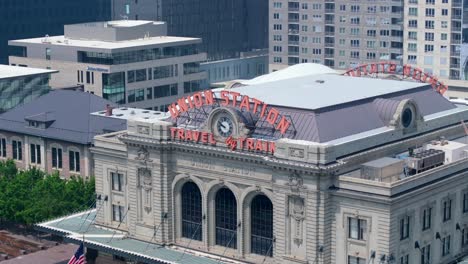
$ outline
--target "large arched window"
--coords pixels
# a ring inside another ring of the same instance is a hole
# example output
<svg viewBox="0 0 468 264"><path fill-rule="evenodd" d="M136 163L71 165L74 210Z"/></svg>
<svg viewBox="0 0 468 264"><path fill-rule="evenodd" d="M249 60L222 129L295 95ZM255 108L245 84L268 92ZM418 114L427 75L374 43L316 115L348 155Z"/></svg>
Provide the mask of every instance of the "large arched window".
<svg viewBox="0 0 468 264"><path fill-rule="evenodd" d="M258 195L251 201L251 252L256 254L268 256L273 256L273 206L269 198L264 195Z"/></svg>
<svg viewBox="0 0 468 264"><path fill-rule="evenodd" d="M184 237L201 241L202 239L202 206L201 193L198 187L194 182L188 182L183 185L181 192L182 199L181 203L182 207L182 237Z"/></svg>
<svg viewBox="0 0 468 264"><path fill-rule="evenodd" d="M236 199L234 195L230 190L226 188L222 188L217 192L215 200L215 218L216 226L216 245L220 245L226 247L237 248L237 206Z"/></svg>

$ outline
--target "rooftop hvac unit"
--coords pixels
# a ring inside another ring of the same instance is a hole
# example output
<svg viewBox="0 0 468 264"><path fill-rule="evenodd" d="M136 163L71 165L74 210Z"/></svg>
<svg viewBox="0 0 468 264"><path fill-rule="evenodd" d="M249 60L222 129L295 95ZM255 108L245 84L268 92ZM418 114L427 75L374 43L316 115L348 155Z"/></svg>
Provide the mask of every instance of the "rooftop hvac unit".
<svg viewBox="0 0 468 264"><path fill-rule="evenodd" d="M365 179L370 180L385 182L393 182L398 180L400 176L403 172L404 165L404 161L400 159L392 158L388 157L384 157L379 159L375 160L362 164L361 169L361 178Z"/></svg>
<svg viewBox="0 0 468 264"><path fill-rule="evenodd" d="M412 175L425 171L444 164L445 152L441 150L432 149L428 149L417 153L415 153L406 159L406 164L409 170L409 174Z"/></svg>

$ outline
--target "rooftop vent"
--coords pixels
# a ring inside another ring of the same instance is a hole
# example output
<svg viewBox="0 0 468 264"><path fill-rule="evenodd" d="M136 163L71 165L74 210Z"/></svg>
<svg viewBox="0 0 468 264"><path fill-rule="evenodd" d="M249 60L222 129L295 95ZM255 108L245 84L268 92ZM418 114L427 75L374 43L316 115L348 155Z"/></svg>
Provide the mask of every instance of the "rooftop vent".
<svg viewBox="0 0 468 264"><path fill-rule="evenodd" d="M316 80L316 83L318 83L322 84L326 81L322 80Z"/></svg>
<svg viewBox="0 0 468 264"><path fill-rule="evenodd" d="M113 107L111 107L108 103L106 106L106 114L104 115L108 116L112 116L113 112Z"/></svg>

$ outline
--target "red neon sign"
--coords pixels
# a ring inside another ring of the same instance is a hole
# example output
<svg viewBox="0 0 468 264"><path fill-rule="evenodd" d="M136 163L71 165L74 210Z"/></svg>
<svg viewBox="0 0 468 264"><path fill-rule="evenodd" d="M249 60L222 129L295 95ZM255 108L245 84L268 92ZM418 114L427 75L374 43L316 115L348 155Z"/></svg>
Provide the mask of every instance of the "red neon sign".
<svg viewBox="0 0 468 264"><path fill-rule="evenodd" d="M261 118L265 118L266 121L282 134L285 134L291 124L276 108L270 107L265 103L257 99L244 95L239 94L241 93L230 91L219 91L220 96L219 100L210 89L202 92L198 92L190 96L180 98L168 107L170 113L173 118L177 118L182 114L192 109L200 108L206 105L213 105L216 99L220 101L220 105L226 107L228 106L237 108L241 110L245 110L254 114L259 114Z"/></svg>
<svg viewBox="0 0 468 264"><path fill-rule="evenodd" d="M227 147L232 150L245 150L253 152L260 152L274 154L275 150L275 143L271 141L268 141L251 138L237 138L229 137L224 141ZM208 132L203 132L173 127L169 130L171 130L171 138L174 140L203 144L216 146L217 142L213 134Z"/></svg>
<svg viewBox="0 0 468 264"><path fill-rule="evenodd" d="M397 64L392 62L376 62L378 63L367 64L363 64L356 67L345 72L344 75L356 77L375 75L379 73L388 74L396 74ZM435 76L424 72L418 68L414 68L410 65L404 65L402 75L406 78L410 78L417 81L425 83L431 84L434 89L441 94L444 94L448 90L448 86L443 83Z"/></svg>

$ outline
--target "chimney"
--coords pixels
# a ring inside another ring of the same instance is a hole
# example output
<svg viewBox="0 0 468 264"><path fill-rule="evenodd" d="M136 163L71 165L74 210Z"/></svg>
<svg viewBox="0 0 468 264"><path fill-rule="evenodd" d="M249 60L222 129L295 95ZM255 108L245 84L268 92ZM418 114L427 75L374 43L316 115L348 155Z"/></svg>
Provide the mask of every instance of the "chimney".
<svg viewBox="0 0 468 264"><path fill-rule="evenodd" d="M108 103L106 106L106 111L105 116L112 116L113 114L113 107L111 107Z"/></svg>

